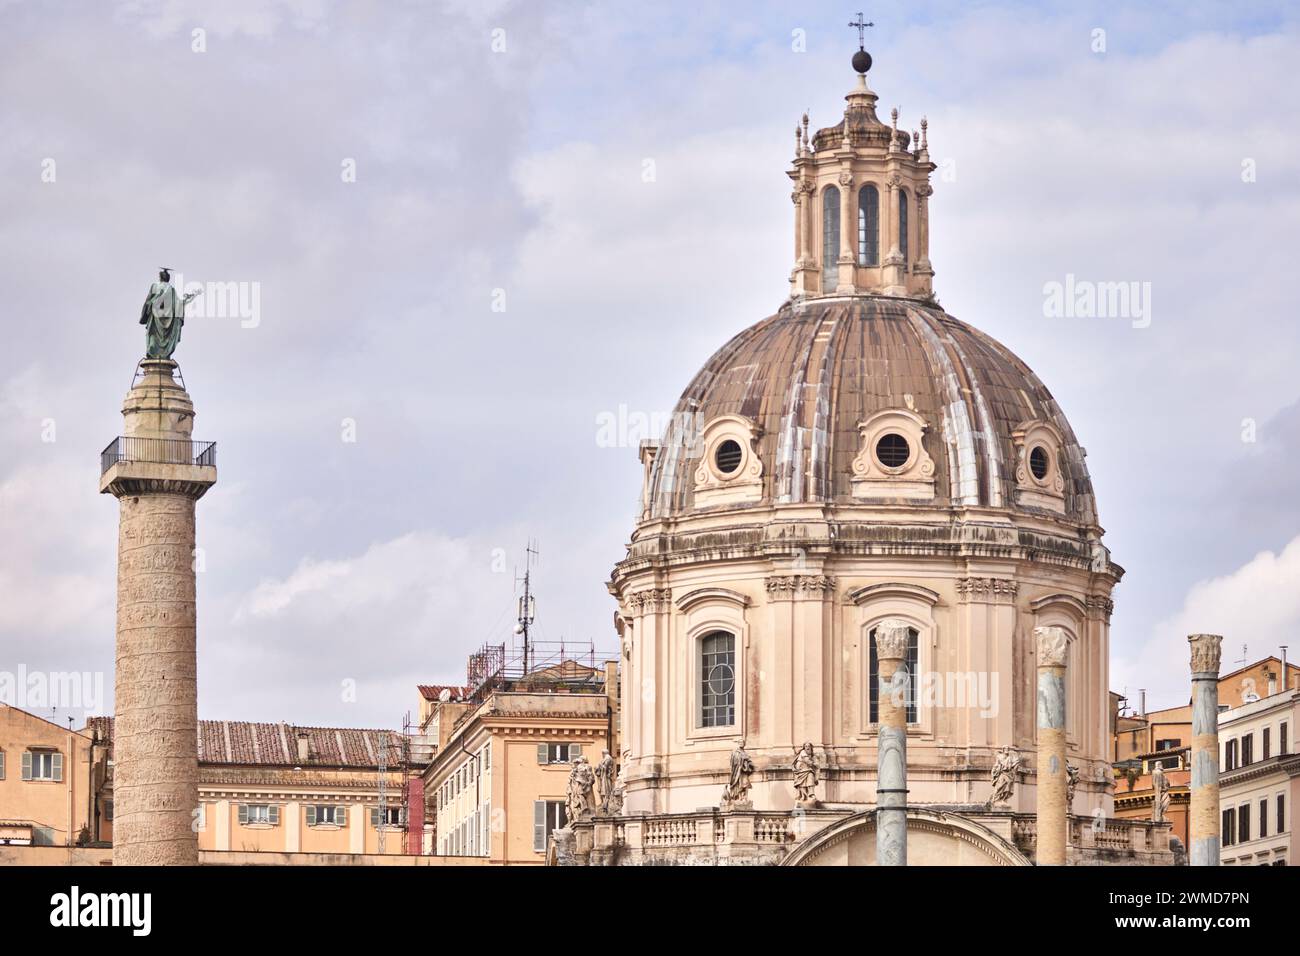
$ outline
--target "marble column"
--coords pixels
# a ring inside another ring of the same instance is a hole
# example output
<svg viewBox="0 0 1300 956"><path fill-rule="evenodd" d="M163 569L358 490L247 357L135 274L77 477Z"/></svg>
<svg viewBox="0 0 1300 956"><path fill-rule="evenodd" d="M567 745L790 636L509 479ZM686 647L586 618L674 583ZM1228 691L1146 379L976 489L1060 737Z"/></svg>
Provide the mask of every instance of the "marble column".
<svg viewBox="0 0 1300 956"><path fill-rule="evenodd" d="M1064 865L1066 861L1067 831L1067 790L1065 725L1066 705L1065 674L1068 646L1068 634L1061 626L1034 627L1037 650L1037 699L1036 864L1041 865Z"/></svg>
<svg viewBox="0 0 1300 956"><path fill-rule="evenodd" d="M876 845L878 866L905 866L907 861L907 782L906 767L907 702L910 695L910 679L906 665L910 626L903 620L887 619L876 626L875 635L878 675L878 765Z"/></svg>
<svg viewBox="0 0 1300 956"><path fill-rule="evenodd" d="M1195 866L1218 866L1220 862L1220 802L1219 779L1218 694L1222 636L1210 634L1189 635L1192 688L1192 724L1189 829L1189 863Z"/></svg>
<svg viewBox="0 0 1300 956"><path fill-rule="evenodd" d="M142 360L139 381L129 391L123 406L124 432L103 454L100 492L113 494L120 502L116 644L114 751L114 865L198 865L198 844L194 824L198 801L195 575L195 503L217 479L214 459L199 456L200 448L190 441L194 412L188 393L174 378L176 363L170 360Z"/></svg>
<svg viewBox="0 0 1300 956"><path fill-rule="evenodd" d="M840 250L838 258L838 283L835 291L840 294L850 294L856 289L856 259L855 248L857 243L858 229L855 195L855 185L852 170L846 167L841 172L838 178L841 194L841 211Z"/></svg>

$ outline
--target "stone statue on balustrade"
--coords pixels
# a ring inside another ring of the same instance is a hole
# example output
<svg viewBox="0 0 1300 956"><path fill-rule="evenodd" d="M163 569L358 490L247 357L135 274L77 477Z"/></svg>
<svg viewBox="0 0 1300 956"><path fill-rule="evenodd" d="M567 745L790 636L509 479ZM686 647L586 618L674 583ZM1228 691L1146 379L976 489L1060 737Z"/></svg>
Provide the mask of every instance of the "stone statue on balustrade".
<svg viewBox="0 0 1300 956"><path fill-rule="evenodd" d="M745 742L742 738L730 758L730 766L729 779L722 794L721 807L723 811L752 809L753 805L749 797L751 786L750 778L755 769L751 759L745 749Z"/></svg>
<svg viewBox="0 0 1300 956"><path fill-rule="evenodd" d="M819 782L818 769L812 742L806 742L795 754L792 767L797 806L811 808L818 805L815 791Z"/></svg>
<svg viewBox="0 0 1300 956"><path fill-rule="evenodd" d="M568 823L582 822L591 818L595 808L593 794L595 775L587 760L583 755L574 759L568 781L566 808Z"/></svg>
<svg viewBox="0 0 1300 956"><path fill-rule="evenodd" d="M1012 746L1005 746L998 751L990 775L992 786L992 792L987 804L988 808L1008 807L1017 781L1017 775L1021 769L1022 759L1018 751Z"/></svg>
<svg viewBox="0 0 1300 956"><path fill-rule="evenodd" d="M1152 820L1156 823L1166 823L1170 796L1168 779L1161 764L1156 764L1152 771L1153 805Z"/></svg>
<svg viewBox="0 0 1300 956"><path fill-rule="evenodd" d="M615 784L615 762L608 750L602 750L602 756L594 770L597 794L597 802L598 812L602 814L609 814Z"/></svg>

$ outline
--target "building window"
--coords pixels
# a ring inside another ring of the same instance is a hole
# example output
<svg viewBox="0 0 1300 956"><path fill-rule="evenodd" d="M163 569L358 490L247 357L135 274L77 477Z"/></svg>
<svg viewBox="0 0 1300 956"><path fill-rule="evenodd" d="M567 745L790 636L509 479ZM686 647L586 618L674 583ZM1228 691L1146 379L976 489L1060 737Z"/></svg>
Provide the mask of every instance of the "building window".
<svg viewBox="0 0 1300 956"><path fill-rule="evenodd" d="M383 829L400 829L402 825L402 808L398 806L385 806L383 816ZM380 811L378 807L370 808L370 822L372 828L379 829L380 825Z"/></svg>
<svg viewBox="0 0 1300 956"><path fill-rule="evenodd" d="M112 822L114 817L114 804L113 800L107 800L104 805L104 815L107 822ZM201 804L200 809L200 829L204 828L202 825L205 815L203 812L204 808Z"/></svg>
<svg viewBox="0 0 1300 956"><path fill-rule="evenodd" d="M1271 728L1265 727L1262 731L1262 751L1261 760L1267 760L1270 758L1271 744Z"/></svg>
<svg viewBox="0 0 1300 956"><path fill-rule="evenodd" d="M545 852L550 834L556 829L563 828L567 821L564 801L550 801L540 800L534 802L534 852Z"/></svg>
<svg viewBox="0 0 1300 956"><path fill-rule="evenodd" d="M1241 765L1244 767L1253 763L1253 733L1244 736L1241 741Z"/></svg>
<svg viewBox="0 0 1300 956"><path fill-rule="evenodd" d="M1278 794L1276 798L1276 832L1279 834L1286 832L1285 807L1285 794Z"/></svg>
<svg viewBox="0 0 1300 956"><path fill-rule="evenodd" d="M822 292L827 293L834 291L838 283L838 268L837 264L840 241L840 193L838 187L830 186L823 192L823 236L822 257L823 261Z"/></svg>
<svg viewBox="0 0 1300 956"><path fill-rule="evenodd" d="M482 752L483 769L488 772L491 768L491 744L490 742L484 745Z"/></svg>
<svg viewBox="0 0 1300 956"><path fill-rule="evenodd" d="M1230 771L1236 768L1237 744L1237 740L1230 740L1225 743L1224 747L1225 751L1224 756L1224 770Z"/></svg>
<svg viewBox="0 0 1300 956"><path fill-rule="evenodd" d="M877 442L875 450L879 463L886 468L902 468L911 459L911 448L906 438L898 433L890 432L882 436Z"/></svg>
<svg viewBox="0 0 1300 956"><path fill-rule="evenodd" d="M1288 753L1288 723L1282 722L1279 728L1279 754L1284 755Z"/></svg>
<svg viewBox="0 0 1300 956"><path fill-rule="evenodd" d="M307 805L306 810L306 819L308 827L323 826L331 826L342 827L346 825L346 807L331 805Z"/></svg>
<svg viewBox="0 0 1300 956"><path fill-rule="evenodd" d="M715 463L720 473L724 475L730 475L738 470L743 459L743 451L739 443L732 439L727 439L719 444L715 453Z"/></svg>
<svg viewBox="0 0 1300 956"><path fill-rule="evenodd" d="M1236 832L1235 823L1235 811L1232 809L1222 809L1221 834L1221 840L1224 847L1233 845Z"/></svg>
<svg viewBox="0 0 1300 956"><path fill-rule="evenodd" d="M1267 826L1268 811L1267 798L1262 798L1259 802L1259 836L1261 839L1268 836Z"/></svg>
<svg viewBox="0 0 1300 956"><path fill-rule="evenodd" d="M904 665L909 675L906 708L906 719L909 724L918 723L917 698L919 663L919 632L914 628L909 628L907 657ZM869 722L877 723L879 719L878 709L879 699L879 674L874 627L869 633L868 639L869 647Z"/></svg>
<svg viewBox="0 0 1300 956"><path fill-rule="evenodd" d="M251 825L274 826L279 824L279 805L255 804L241 804L239 807L238 824L247 826Z"/></svg>
<svg viewBox="0 0 1300 956"><path fill-rule="evenodd" d="M582 755L582 745L574 743L537 744L537 764L568 764Z"/></svg>
<svg viewBox="0 0 1300 956"><path fill-rule="evenodd" d="M859 191L858 215L859 243L859 264L865 266L877 266L879 262L879 192L873 184L865 184Z"/></svg>
<svg viewBox="0 0 1300 956"><path fill-rule="evenodd" d="M5 752L0 749L0 780L5 779Z"/></svg>
<svg viewBox="0 0 1300 956"><path fill-rule="evenodd" d="M1250 814L1251 809L1249 804L1243 804L1238 809L1238 842L1241 843L1247 842L1251 839Z"/></svg>
<svg viewBox="0 0 1300 956"><path fill-rule="evenodd" d="M1047 450L1041 445L1037 445L1031 451L1029 461L1031 473L1039 481L1045 480L1050 470L1050 461Z"/></svg>
<svg viewBox="0 0 1300 956"><path fill-rule="evenodd" d="M700 727L733 726L735 721L735 636L722 630L705 635L700 642Z"/></svg>
<svg viewBox="0 0 1300 956"><path fill-rule="evenodd" d="M51 751L34 751L28 750L23 753L22 780L29 781L61 782L63 778L63 754Z"/></svg>
<svg viewBox="0 0 1300 956"><path fill-rule="evenodd" d="M1155 750L1158 752L1175 749L1181 745L1181 739L1163 739L1157 740Z"/></svg>
<svg viewBox="0 0 1300 956"><path fill-rule="evenodd" d="M908 248L908 198L906 190L900 188L898 192L899 196L899 246L904 264L909 261Z"/></svg>

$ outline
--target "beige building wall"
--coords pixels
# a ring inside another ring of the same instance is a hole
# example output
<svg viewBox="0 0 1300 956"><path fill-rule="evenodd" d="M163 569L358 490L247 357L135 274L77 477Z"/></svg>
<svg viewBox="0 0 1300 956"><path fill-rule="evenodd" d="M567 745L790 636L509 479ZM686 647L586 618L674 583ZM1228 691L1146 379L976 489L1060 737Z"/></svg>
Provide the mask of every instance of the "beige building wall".
<svg viewBox="0 0 1300 956"><path fill-rule="evenodd" d="M426 800L434 809L433 853L450 856L479 855L495 862L542 865L545 861L545 835L558 818L544 816L539 829L538 804L564 804L572 758L580 753L594 765L608 748L615 707L605 693L518 693L501 691L490 694L449 736L425 774ZM616 679L606 686L615 691Z"/></svg>
<svg viewBox="0 0 1300 956"><path fill-rule="evenodd" d="M19 842L26 840L57 846L73 846L84 829L89 837L91 749L90 738L17 708L0 703L0 841ZM29 779L24 779L24 764L30 768Z"/></svg>
<svg viewBox="0 0 1300 956"><path fill-rule="evenodd" d="M378 774L352 771L312 772L313 777L330 777L296 785L289 781L274 785L259 781L267 774L259 768L248 768L243 785L200 783L201 816L198 833L200 850L305 853L379 853L379 833L376 823L378 803ZM384 854L403 854L406 834L400 823L392 823L384 830ZM388 813L400 819L401 777L390 773ZM237 769L221 768L225 777L241 776Z"/></svg>

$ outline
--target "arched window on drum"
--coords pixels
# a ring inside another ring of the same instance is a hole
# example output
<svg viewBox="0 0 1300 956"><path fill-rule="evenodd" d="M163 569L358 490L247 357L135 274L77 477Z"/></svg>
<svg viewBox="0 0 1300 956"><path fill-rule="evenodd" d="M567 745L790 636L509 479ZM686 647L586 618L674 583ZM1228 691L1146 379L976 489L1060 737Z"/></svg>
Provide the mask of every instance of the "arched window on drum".
<svg viewBox="0 0 1300 956"><path fill-rule="evenodd" d="M834 186L828 186L823 193L823 207L822 214L823 230L822 253L822 293L833 292L838 284L838 259L840 243L840 190Z"/></svg>
<svg viewBox="0 0 1300 956"><path fill-rule="evenodd" d="M702 637L699 642L700 667L699 726L706 728L735 725L736 719L736 639L732 633L725 631L713 631Z"/></svg>
<svg viewBox="0 0 1300 956"><path fill-rule="evenodd" d="M858 264L862 266L879 266L879 192L873 184L868 183L862 186L858 195Z"/></svg>

